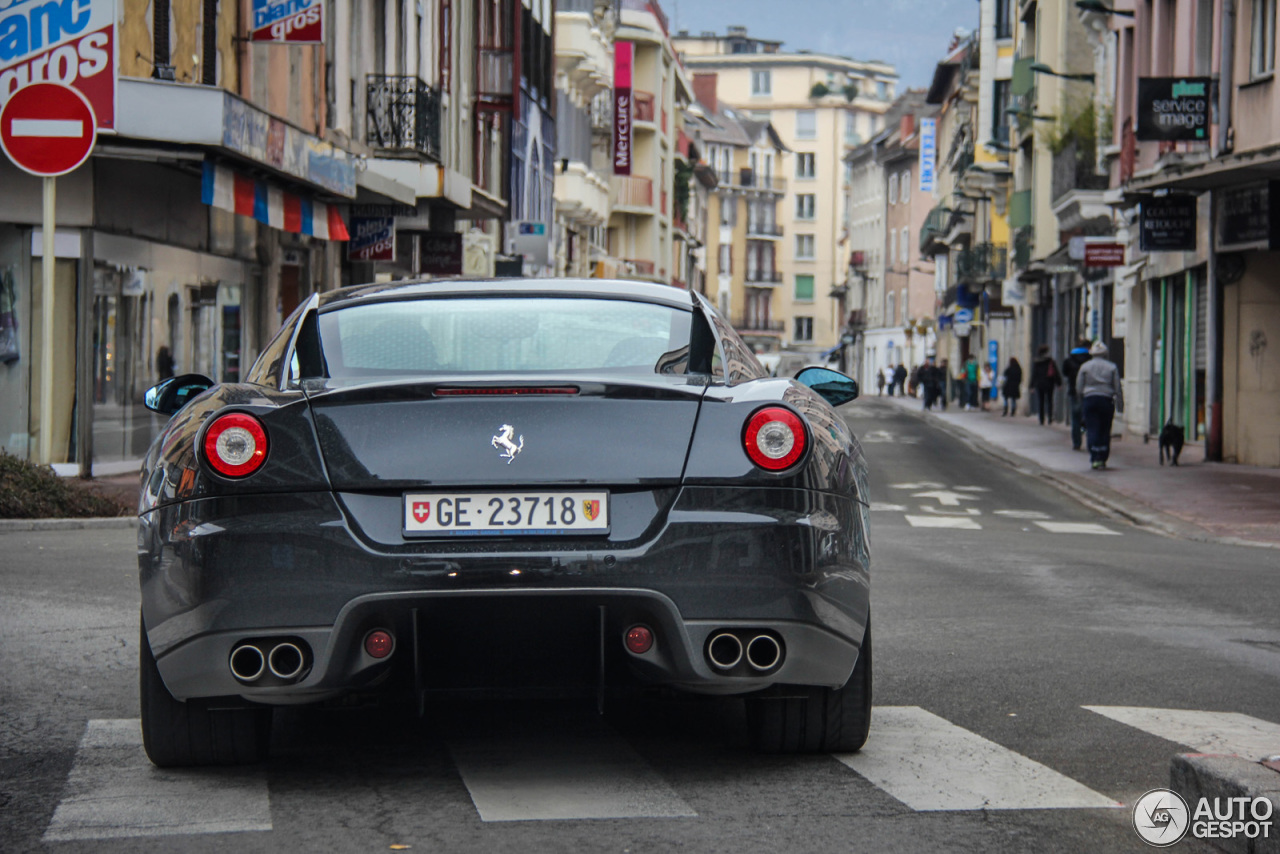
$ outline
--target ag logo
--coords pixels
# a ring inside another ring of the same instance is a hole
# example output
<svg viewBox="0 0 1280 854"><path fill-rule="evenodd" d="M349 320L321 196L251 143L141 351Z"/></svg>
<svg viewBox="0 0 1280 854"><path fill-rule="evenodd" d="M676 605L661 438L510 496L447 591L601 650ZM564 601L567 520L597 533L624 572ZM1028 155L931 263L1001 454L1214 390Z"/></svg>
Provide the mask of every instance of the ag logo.
<svg viewBox="0 0 1280 854"><path fill-rule="evenodd" d="M600 513L600 504L599 500L583 500L583 511L588 521L594 521Z"/></svg>
<svg viewBox="0 0 1280 854"><path fill-rule="evenodd" d="M430 516L430 501L413 501L412 512L413 516L418 523L425 523Z"/></svg>
<svg viewBox="0 0 1280 854"><path fill-rule="evenodd" d="M1168 789L1159 788L1146 792L1134 805L1132 819L1134 828L1144 842L1156 847L1166 847L1174 845L1188 833L1190 815L1187 805L1180 795Z"/></svg>

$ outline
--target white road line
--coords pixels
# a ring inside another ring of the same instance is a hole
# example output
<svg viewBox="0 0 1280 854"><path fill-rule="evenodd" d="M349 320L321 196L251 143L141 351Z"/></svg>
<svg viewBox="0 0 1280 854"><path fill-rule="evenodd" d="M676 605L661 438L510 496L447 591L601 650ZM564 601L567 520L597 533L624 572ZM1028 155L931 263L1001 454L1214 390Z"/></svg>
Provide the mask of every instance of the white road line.
<svg viewBox="0 0 1280 854"><path fill-rule="evenodd" d="M1010 518L1034 520L1050 518L1048 514L1040 511L1028 510L998 510L993 513Z"/></svg>
<svg viewBox="0 0 1280 854"><path fill-rule="evenodd" d="M989 488L978 486L956 486L951 488L956 491L979 492L990 492Z"/></svg>
<svg viewBox="0 0 1280 854"><path fill-rule="evenodd" d="M1082 706L1087 710L1159 737L1188 746L1202 753L1239 755L1257 760L1280 754L1280 725L1239 713L1114 706Z"/></svg>
<svg viewBox="0 0 1280 854"><path fill-rule="evenodd" d="M919 489L942 489L946 487L943 484L931 482L922 482L918 483L910 483L892 484L889 488L896 489L908 489L912 490Z"/></svg>
<svg viewBox="0 0 1280 854"><path fill-rule="evenodd" d="M83 122L79 120L26 119L11 119L10 134L15 137L40 137L79 138L83 136Z"/></svg>
<svg viewBox="0 0 1280 854"><path fill-rule="evenodd" d="M926 516L906 515L906 519L911 526L921 528L942 528L972 530L981 530L982 526L968 517L936 516Z"/></svg>
<svg viewBox="0 0 1280 854"><path fill-rule="evenodd" d="M907 509L906 505L902 505L882 502L872 502L869 509L874 512L882 511L891 512L901 512Z"/></svg>
<svg viewBox="0 0 1280 854"><path fill-rule="evenodd" d="M557 736L538 735L523 739L489 738L450 743L450 748L456 765L483 822L697 816L690 806L623 740L603 725L598 733Z"/></svg>
<svg viewBox="0 0 1280 854"><path fill-rule="evenodd" d="M269 796L265 772L261 769L220 768L178 771L159 769L151 765L143 751L139 720L135 719L89 721L76 755L63 798L57 807L43 838L45 842L272 830Z"/></svg>
<svg viewBox="0 0 1280 854"><path fill-rule="evenodd" d="M1103 535L1121 535L1119 531L1114 531L1100 524L1094 523L1046 521L1038 521L1034 523L1043 529L1052 533Z"/></svg>
<svg viewBox="0 0 1280 854"><path fill-rule="evenodd" d="M838 755L834 758L916 811L1023 809L1112 808L1124 806L1043 765L958 726L919 707L877 707L873 710L871 737L860 753Z"/></svg>

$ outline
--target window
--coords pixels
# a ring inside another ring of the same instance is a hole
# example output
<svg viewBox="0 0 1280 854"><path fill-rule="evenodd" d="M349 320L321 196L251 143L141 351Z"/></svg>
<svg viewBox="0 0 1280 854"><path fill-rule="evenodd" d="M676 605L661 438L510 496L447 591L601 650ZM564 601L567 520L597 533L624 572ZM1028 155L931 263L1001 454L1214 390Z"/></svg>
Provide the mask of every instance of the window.
<svg viewBox="0 0 1280 854"><path fill-rule="evenodd" d="M886 325L893 325L897 323L896 316L895 295L891 292L886 295L885 322Z"/></svg>
<svg viewBox="0 0 1280 854"><path fill-rule="evenodd" d="M771 72L767 69L761 70L753 70L751 78L751 92L753 96L766 96L771 94Z"/></svg>
<svg viewBox="0 0 1280 854"><path fill-rule="evenodd" d="M817 135L816 122L816 110L800 110L796 112L796 130L795 134L797 139L815 139Z"/></svg>
<svg viewBox="0 0 1280 854"><path fill-rule="evenodd" d="M889 248L886 259L889 264L893 263L897 256L897 238L898 232L890 228L888 232L889 242Z"/></svg>
<svg viewBox="0 0 1280 854"><path fill-rule="evenodd" d="M906 265L909 261L909 228L904 226L901 231L900 246L900 262Z"/></svg>
<svg viewBox="0 0 1280 854"><path fill-rule="evenodd" d="M814 275L795 275L795 286L794 299L801 301L812 301L814 297Z"/></svg>
<svg viewBox="0 0 1280 854"><path fill-rule="evenodd" d="M1197 0L1196 8L1194 73L1198 76L1210 76L1211 68L1213 46L1213 28L1214 0Z"/></svg>
<svg viewBox="0 0 1280 854"><path fill-rule="evenodd" d="M803 260L813 260L815 253L815 237L811 234L798 234L796 237L796 258Z"/></svg>
<svg viewBox="0 0 1280 854"><path fill-rule="evenodd" d="M902 172L900 178L900 202L904 204L908 203L910 194L911 178L912 177L909 169Z"/></svg>
<svg viewBox="0 0 1280 854"><path fill-rule="evenodd" d="M1012 10L1015 0L996 0L995 39L1008 39L1013 37Z"/></svg>
<svg viewBox="0 0 1280 854"><path fill-rule="evenodd" d="M901 314L900 322L905 325L909 319L909 310L907 292L906 288L900 291L899 302L899 306Z"/></svg>
<svg viewBox="0 0 1280 854"><path fill-rule="evenodd" d="M886 100L888 97L888 91L886 81L876 81L875 85L876 89L876 97L881 100Z"/></svg>
<svg viewBox="0 0 1280 854"><path fill-rule="evenodd" d="M1009 117L1007 110L1012 107L1011 80L999 80L994 83L993 97L992 139L1001 143L1007 143L1009 139Z"/></svg>
<svg viewBox="0 0 1280 854"><path fill-rule="evenodd" d="M895 173L890 175L888 182L888 204L893 205L897 204L898 188L898 175Z"/></svg>
<svg viewBox="0 0 1280 854"><path fill-rule="evenodd" d="M736 225L736 216L738 201L736 197L730 196L721 198L721 225L728 226L732 226Z"/></svg>
<svg viewBox="0 0 1280 854"><path fill-rule="evenodd" d="M731 252L731 244L722 244L719 248L718 271L720 275L728 275L732 273Z"/></svg>
<svg viewBox="0 0 1280 854"><path fill-rule="evenodd" d="M857 113L848 110L845 114L846 118L845 123L845 138L846 144L856 145L861 141L857 129Z"/></svg>
<svg viewBox="0 0 1280 854"><path fill-rule="evenodd" d="M794 341L813 341L813 317L796 317L794 320Z"/></svg>
<svg viewBox="0 0 1280 854"><path fill-rule="evenodd" d="M816 155L812 153L798 153L796 157L796 177L799 179L813 179L816 175Z"/></svg>
<svg viewBox="0 0 1280 854"><path fill-rule="evenodd" d="M798 194L796 197L796 219L811 220L815 218L816 194Z"/></svg>
<svg viewBox="0 0 1280 854"><path fill-rule="evenodd" d="M1251 70L1254 78L1274 72L1276 17L1276 0L1253 0Z"/></svg>

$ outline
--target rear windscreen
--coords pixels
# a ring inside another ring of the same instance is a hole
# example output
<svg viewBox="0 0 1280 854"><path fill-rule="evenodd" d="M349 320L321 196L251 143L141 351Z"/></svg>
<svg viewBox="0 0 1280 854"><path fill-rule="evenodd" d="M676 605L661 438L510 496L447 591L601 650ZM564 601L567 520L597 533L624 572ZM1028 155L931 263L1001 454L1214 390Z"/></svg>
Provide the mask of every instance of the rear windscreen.
<svg viewBox="0 0 1280 854"><path fill-rule="evenodd" d="M494 297L490 298L440 298L355 305L326 312L319 317L320 342L327 375L333 378L475 372L548 372L618 370L640 373L687 374L692 312L663 305L621 300L560 297Z"/></svg>

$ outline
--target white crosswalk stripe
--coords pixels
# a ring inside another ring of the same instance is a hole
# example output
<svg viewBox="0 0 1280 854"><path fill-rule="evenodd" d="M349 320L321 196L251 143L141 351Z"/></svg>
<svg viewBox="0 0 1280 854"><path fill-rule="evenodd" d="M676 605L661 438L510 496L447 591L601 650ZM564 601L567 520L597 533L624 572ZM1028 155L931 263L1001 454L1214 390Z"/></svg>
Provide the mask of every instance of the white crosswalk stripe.
<svg viewBox="0 0 1280 854"><path fill-rule="evenodd" d="M592 732L522 738L486 738L450 743L450 749L459 772L483 821L490 822L546 820L697 816L687 803L621 738L602 723Z"/></svg>
<svg viewBox="0 0 1280 854"><path fill-rule="evenodd" d="M1115 808L1120 804L1043 765L918 707L877 707L873 710L871 738L860 753L839 755L835 758L916 811L1087 808Z"/></svg>
<svg viewBox="0 0 1280 854"><path fill-rule="evenodd" d="M176 771L153 767L143 752L139 719L89 720L77 752L62 801L58 805L43 838L47 842L272 830L272 824L265 770L231 768Z"/></svg>
<svg viewBox="0 0 1280 854"><path fill-rule="evenodd" d="M912 527L923 528L939 528L969 530L981 530L982 526L969 517L933 516L927 516L907 515L905 518Z"/></svg>
<svg viewBox="0 0 1280 854"><path fill-rule="evenodd" d="M1077 522L1037 521L1033 523L1051 533L1098 535L1120 535L1120 533L1097 523Z"/></svg>
<svg viewBox="0 0 1280 854"><path fill-rule="evenodd" d="M1280 725L1240 713L1134 707L1104 706L1084 706L1085 709L1156 736L1191 747L1200 752L1214 754L1233 754L1257 760L1280 754Z"/></svg>

